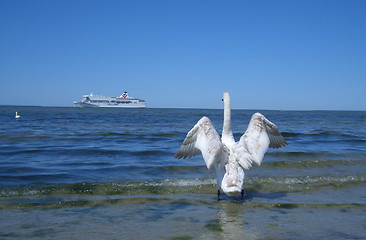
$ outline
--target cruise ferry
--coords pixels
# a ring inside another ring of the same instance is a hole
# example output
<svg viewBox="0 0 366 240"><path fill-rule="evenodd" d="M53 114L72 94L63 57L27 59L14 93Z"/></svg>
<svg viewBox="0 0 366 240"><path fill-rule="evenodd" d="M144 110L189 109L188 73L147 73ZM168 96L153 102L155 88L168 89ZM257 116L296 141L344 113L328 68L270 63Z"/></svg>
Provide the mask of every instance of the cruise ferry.
<svg viewBox="0 0 366 240"><path fill-rule="evenodd" d="M81 101L79 102L74 102L75 105L79 107L108 107L129 108L144 108L146 107L146 103L144 100L128 96L128 93L125 91L121 96L117 97L109 97L101 95L93 95L95 94L84 95Z"/></svg>

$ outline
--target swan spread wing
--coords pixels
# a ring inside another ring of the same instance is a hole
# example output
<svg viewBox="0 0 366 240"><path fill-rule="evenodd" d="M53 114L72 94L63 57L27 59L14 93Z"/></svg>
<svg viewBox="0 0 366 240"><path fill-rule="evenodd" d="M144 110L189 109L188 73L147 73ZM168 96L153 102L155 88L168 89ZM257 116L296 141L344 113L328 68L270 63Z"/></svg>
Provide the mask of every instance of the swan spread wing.
<svg viewBox="0 0 366 240"><path fill-rule="evenodd" d="M188 133L182 145L174 156L179 159L184 158L191 157L197 155L201 152L207 167L210 170L215 162L215 161L220 160L222 154L223 146L221 142L220 137L211 122L208 117L202 117L192 129Z"/></svg>
<svg viewBox="0 0 366 240"><path fill-rule="evenodd" d="M250 167L253 161L259 165L261 164L264 155L269 147L274 148L279 148L283 147L287 145L287 143L279 131L275 124L266 119L263 115L259 113L255 113L252 117L247 129L240 139L238 149L243 156L238 162L243 168Z"/></svg>

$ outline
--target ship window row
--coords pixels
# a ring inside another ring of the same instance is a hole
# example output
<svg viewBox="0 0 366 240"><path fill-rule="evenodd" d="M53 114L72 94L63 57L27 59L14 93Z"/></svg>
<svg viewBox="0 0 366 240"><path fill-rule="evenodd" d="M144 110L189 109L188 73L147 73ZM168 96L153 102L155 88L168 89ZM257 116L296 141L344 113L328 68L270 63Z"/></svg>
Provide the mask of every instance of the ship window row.
<svg viewBox="0 0 366 240"><path fill-rule="evenodd" d="M92 103L107 103L110 101L106 100L91 100Z"/></svg>
<svg viewBox="0 0 366 240"><path fill-rule="evenodd" d="M116 101L112 100L113 101L103 100L92 100L89 102L94 103L116 103ZM117 101L117 103L127 104L128 103L133 103L130 101Z"/></svg>

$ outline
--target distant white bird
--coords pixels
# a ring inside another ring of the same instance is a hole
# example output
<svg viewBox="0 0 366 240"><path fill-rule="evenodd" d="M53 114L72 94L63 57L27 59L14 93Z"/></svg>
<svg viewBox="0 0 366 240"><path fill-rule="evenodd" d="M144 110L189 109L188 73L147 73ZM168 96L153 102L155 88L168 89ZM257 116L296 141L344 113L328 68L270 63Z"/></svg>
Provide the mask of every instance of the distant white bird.
<svg viewBox="0 0 366 240"><path fill-rule="evenodd" d="M243 188L245 175L243 169L249 169L253 162L260 165L268 147L275 148L280 148L288 145L277 128L275 124L266 119L262 114L258 113L253 114L247 129L238 142L235 142L231 128L231 120L230 97L228 92L223 92L224 110L224 119L222 135L221 139L208 117L202 117L192 129L188 133L182 145L173 157L180 159L194 156L201 153L208 169L215 168L217 177L218 199L220 199L220 189L228 196L236 196L240 194L243 200L244 194Z"/></svg>
<svg viewBox="0 0 366 240"><path fill-rule="evenodd" d="M18 112L16 112L15 117L15 119L19 119L20 117L20 115L18 115Z"/></svg>

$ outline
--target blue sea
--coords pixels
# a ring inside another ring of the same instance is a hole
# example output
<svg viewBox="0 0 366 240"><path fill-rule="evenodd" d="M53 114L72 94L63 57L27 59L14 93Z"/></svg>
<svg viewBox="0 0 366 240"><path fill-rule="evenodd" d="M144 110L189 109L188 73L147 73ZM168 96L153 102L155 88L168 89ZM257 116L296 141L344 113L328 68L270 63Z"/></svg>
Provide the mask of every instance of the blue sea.
<svg viewBox="0 0 366 240"><path fill-rule="evenodd" d="M330 111L259 111L276 124L289 145L281 149L269 149L261 166L255 166L246 172L244 201L227 198L217 201L215 172L207 169L201 156L178 160L173 157L188 132L202 116L208 116L220 134L222 128L223 110L191 109L119 109L1 106L0 111L0 239L179 239L366 239L366 112ZM232 126L237 141L245 131L251 116L257 110L232 110ZM14 118L16 111L22 116L19 120Z"/></svg>

